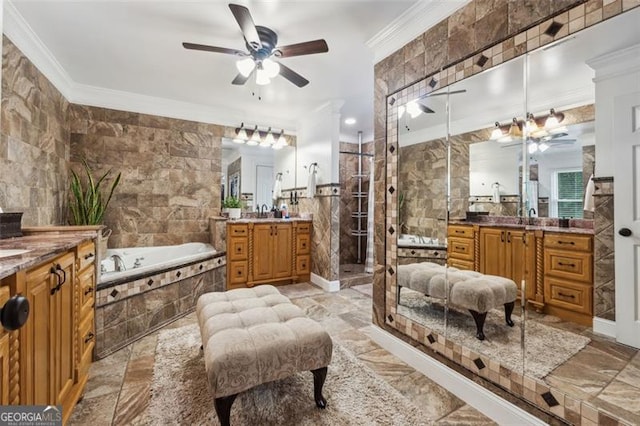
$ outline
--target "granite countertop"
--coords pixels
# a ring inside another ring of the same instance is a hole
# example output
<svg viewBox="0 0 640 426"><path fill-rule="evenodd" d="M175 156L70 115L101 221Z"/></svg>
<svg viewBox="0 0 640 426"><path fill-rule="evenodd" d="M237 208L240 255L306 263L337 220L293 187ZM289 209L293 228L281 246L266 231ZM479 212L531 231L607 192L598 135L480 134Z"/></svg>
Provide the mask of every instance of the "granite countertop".
<svg viewBox="0 0 640 426"><path fill-rule="evenodd" d="M581 234L586 234L591 235L595 234L592 221L579 219L579 220L572 219L569 223L570 227L562 227L558 226L558 220L551 218L533 218L533 224L517 223L521 220L528 220L527 218L509 217L501 217L483 216L482 220L469 221L462 219L449 220L449 225L475 225L489 227L511 228L529 231L542 230L540 231L551 232Z"/></svg>
<svg viewBox="0 0 640 426"><path fill-rule="evenodd" d="M271 223L294 222L311 222L313 219L295 217L291 218L244 218L227 221L230 224L239 223L237 224L256 223Z"/></svg>
<svg viewBox="0 0 640 426"><path fill-rule="evenodd" d="M70 232L41 235L36 234L26 236L0 240L0 256L2 255L2 250L30 250L23 254L7 257L0 257L0 278L4 278L13 274L21 270L35 266L52 259L57 255L66 251L84 241L95 238L95 231L80 231L76 232Z"/></svg>

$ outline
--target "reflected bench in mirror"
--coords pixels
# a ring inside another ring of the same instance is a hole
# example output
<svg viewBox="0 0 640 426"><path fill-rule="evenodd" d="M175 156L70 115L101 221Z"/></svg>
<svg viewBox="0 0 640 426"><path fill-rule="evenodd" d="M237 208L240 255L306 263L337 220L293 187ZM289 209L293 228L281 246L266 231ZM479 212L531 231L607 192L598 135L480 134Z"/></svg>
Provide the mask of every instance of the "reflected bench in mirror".
<svg viewBox="0 0 640 426"><path fill-rule="evenodd" d="M506 324L511 327L515 324L511 319L517 292L517 285L511 280L498 276L486 275L472 271L463 271L428 262L398 266L397 287L397 303L400 304L401 289L405 287L421 293L429 297L448 301L454 306L469 310L476 324L476 337L480 340L485 340L484 325L488 310L504 305Z"/></svg>

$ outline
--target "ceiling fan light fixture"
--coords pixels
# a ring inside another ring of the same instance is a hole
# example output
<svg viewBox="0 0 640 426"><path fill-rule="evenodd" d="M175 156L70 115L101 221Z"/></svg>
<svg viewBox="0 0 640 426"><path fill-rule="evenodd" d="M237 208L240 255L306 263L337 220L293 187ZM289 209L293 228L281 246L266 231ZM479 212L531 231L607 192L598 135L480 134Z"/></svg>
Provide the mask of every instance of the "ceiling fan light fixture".
<svg viewBox="0 0 640 426"><path fill-rule="evenodd" d="M538 151L538 144L534 142L528 145L528 150L529 154L533 154Z"/></svg>
<svg viewBox="0 0 640 426"><path fill-rule="evenodd" d="M406 108L406 112L412 117L410 118L415 118L419 116L422 112L418 105L417 101L414 100L407 103Z"/></svg>
<svg viewBox="0 0 640 426"><path fill-rule="evenodd" d="M269 78L275 78L280 72L280 64L268 58L267 58L262 61L262 67L263 69L266 73Z"/></svg>
<svg viewBox="0 0 640 426"><path fill-rule="evenodd" d="M236 66L239 72L245 77L249 77L249 76L253 71L256 65L254 60L250 57L246 57L246 58L241 59L236 62Z"/></svg>
<svg viewBox="0 0 640 426"><path fill-rule="evenodd" d="M542 142L538 144L538 148L540 152L543 152L547 150L550 146L549 144Z"/></svg>
<svg viewBox="0 0 640 426"><path fill-rule="evenodd" d="M269 84L271 80L265 70L259 67L256 74L256 84L261 85L265 85Z"/></svg>

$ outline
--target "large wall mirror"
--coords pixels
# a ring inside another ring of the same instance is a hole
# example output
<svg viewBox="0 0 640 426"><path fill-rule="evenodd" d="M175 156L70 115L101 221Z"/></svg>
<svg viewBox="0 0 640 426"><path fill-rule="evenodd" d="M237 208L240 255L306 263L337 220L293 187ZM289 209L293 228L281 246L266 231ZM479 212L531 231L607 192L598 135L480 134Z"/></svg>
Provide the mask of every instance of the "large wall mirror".
<svg viewBox="0 0 640 426"><path fill-rule="evenodd" d="M289 144L279 149L257 145L253 146L235 143L229 138L222 138L222 175L223 197L230 196L240 197L243 201L245 211L257 211L265 205L267 211L278 202L273 196L274 189L289 190L296 187L296 152L295 139L286 137ZM276 187L276 180L280 181Z"/></svg>
<svg viewBox="0 0 640 426"><path fill-rule="evenodd" d="M416 335L438 334L513 371L543 382L579 400L588 400L600 408L618 404L621 413L627 410L609 387L615 374L603 374L596 358L628 351L610 339L593 334L591 326L599 296L593 286L593 200L587 196L589 181L595 170L596 129L594 72L586 63L589 59L640 43L640 35L636 28L640 15L640 7L561 40L440 89L431 77L416 84L415 96L393 95L404 101L390 102L388 120L397 120L398 150L397 174L397 232L395 239L397 277L387 281L387 294L396 295L390 312L407 319L402 322L423 327ZM517 286L498 289L493 294L512 292L512 297L501 295L488 304L477 288L457 286L475 278L479 280L488 275L511 279ZM633 393L633 388L622 384L618 390ZM630 419L640 419L640 411L630 414ZM499 377L484 376L500 384ZM568 252L562 245L571 244ZM620 361L614 355L610 362Z"/></svg>

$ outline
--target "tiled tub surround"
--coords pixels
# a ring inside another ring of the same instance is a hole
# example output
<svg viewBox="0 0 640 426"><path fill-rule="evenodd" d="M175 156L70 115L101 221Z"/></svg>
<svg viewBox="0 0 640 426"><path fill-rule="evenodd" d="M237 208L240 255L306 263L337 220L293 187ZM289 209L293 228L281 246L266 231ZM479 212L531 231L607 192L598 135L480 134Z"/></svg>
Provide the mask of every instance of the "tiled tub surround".
<svg viewBox="0 0 640 426"><path fill-rule="evenodd" d="M608 394L621 396L616 403L598 401L564 387L526 377L453 342L395 313L395 267L397 259L395 240L398 231L397 118L396 108L387 104L387 96L393 94L397 106L430 90L424 78L432 75L438 82L436 88L440 88L484 70L640 5L637 0L538 1L490 2L483 0L474 0L402 48L375 65L375 122L376 166L386 172L376 176L376 205L381 205L381 209L376 211L376 263L373 298L374 322L491 389L504 391L572 423L589 424L628 424L622 418L637 420L627 409L636 412L637 404L622 396L626 391L630 395L638 394L623 387L612 389ZM564 24L554 38L543 34L553 21ZM605 350L601 355L610 361L616 358ZM596 207L595 218L597 223L599 211Z"/></svg>
<svg viewBox="0 0 640 426"><path fill-rule="evenodd" d="M163 325L194 310L198 296L206 292L223 291L226 278L226 253L217 253L210 258L169 270L142 276L125 283L107 286L99 284L96 296L96 332L97 336L95 355L98 359L104 357L159 328Z"/></svg>

